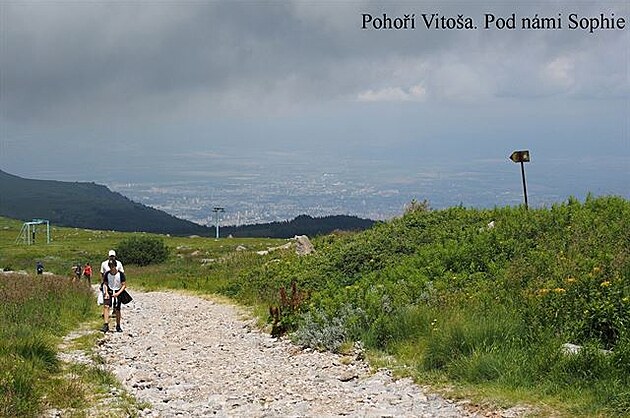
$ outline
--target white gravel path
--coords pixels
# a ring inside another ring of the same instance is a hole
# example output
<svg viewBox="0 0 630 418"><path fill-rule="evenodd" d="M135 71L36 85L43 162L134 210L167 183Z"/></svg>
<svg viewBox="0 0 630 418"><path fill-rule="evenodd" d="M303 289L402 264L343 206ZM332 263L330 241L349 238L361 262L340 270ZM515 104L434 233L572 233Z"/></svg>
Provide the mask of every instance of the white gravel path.
<svg viewBox="0 0 630 418"><path fill-rule="evenodd" d="M478 416L453 402L425 392L408 379L393 380L389 372L383 370L371 375L365 363L355 358L350 361L334 354L301 349L284 340L277 340L257 330L252 320L242 319L246 316L234 306L176 293L164 292L145 293L131 290L135 302L123 308L122 333L107 333L104 342L97 350L127 390L139 400L149 402L153 407L141 411L141 415L156 417L190 416L257 417L310 417L331 416L372 417L461 417Z"/></svg>

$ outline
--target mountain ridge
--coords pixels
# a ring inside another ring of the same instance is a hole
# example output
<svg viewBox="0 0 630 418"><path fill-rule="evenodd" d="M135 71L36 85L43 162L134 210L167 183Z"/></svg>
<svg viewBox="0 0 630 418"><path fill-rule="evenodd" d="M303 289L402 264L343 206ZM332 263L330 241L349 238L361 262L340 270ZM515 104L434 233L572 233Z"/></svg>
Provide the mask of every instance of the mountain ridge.
<svg viewBox="0 0 630 418"><path fill-rule="evenodd" d="M107 186L89 182L67 182L55 180L43 180L23 178L6 172L0 169L0 216L26 221L36 218L46 218L56 225L101 230L114 230L124 232L147 232L176 235L215 236L215 228L201 225L177 217L134 201L117 192L111 191ZM222 235L231 235L241 237L267 237L286 238L301 234L314 235L327 233L337 230L362 230L372 226L374 221L346 215L337 215L319 218L314 218L307 215L301 215L292 220L260 224L237 226L227 226L219 228Z"/></svg>

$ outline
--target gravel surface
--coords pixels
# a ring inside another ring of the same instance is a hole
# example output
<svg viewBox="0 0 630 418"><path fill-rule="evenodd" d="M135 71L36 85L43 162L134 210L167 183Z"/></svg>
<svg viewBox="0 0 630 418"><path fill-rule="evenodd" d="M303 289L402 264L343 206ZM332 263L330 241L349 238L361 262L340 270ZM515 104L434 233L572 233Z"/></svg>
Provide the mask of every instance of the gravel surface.
<svg viewBox="0 0 630 418"><path fill-rule="evenodd" d="M393 380L389 371L383 369L372 374L360 355L342 356L300 348L283 339L278 340L256 329L254 322L240 309L231 305L171 292L141 292L131 290L135 301L123 308L122 333L108 332L96 351L105 359L106 367L114 373L126 389L141 402L149 402L151 406L140 411L140 416L161 417L183 416L264 417L313 417L317 416L386 417L463 417L481 416L467 410L460 404L426 392L409 379Z"/></svg>

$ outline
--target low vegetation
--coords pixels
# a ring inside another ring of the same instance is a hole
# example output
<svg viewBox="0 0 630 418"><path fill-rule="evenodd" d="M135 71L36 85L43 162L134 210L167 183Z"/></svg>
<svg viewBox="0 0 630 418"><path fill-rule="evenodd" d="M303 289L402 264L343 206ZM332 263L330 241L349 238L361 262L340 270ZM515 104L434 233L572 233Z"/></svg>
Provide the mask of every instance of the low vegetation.
<svg viewBox="0 0 630 418"><path fill-rule="evenodd" d="M466 393L491 393L493 397L555 405L569 415L630 415L630 262L630 202L616 197L589 198L583 203L573 199L546 209L500 208L481 210L458 207L432 212L424 205L411 206L406 215L358 234L329 235L316 241L317 254L300 258L290 253L244 271L222 291L251 304L265 300L273 306L283 306L279 290L293 287L310 296L298 309L284 309L282 324L292 325L298 342L322 349L338 350L345 342L358 340L389 361L389 365L423 382L448 381ZM582 347L578 354L568 356L562 348L568 342Z"/></svg>
<svg viewBox="0 0 630 418"><path fill-rule="evenodd" d="M52 384L59 378L62 368L56 354L59 338L94 314L93 297L91 291L83 284L55 276L39 277L16 275L0 275L0 292L2 299L0 306L0 315L2 322L0 329L0 416L35 416L45 405L42 399L57 400L65 398L56 395L64 386ZM81 402L82 397L78 394L72 398L76 402Z"/></svg>
<svg viewBox="0 0 630 418"><path fill-rule="evenodd" d="M162 237L170 250L167 262L143 266L125 265L130 287L185 289L201 293L218 293L255 307L256 312L269 321L275 333L287 333L303 345L339 351L361 340L374 363L386 365L423 383L450 388L452 395L504 404L529 403L545 415L590 416L627 416L630 412L630 201L616 197L588 198L583 202L574 199L546 208L527 210L520 208L471 209L460 207L431 211L426 203L410 205L405 215L360 233L336 233L314 239L316 253L301 257L289 250L256 252L286 243L282 240L223 239ZM100 260L130 234L58 229L53 244L12 248L0 255L0 263L33 270L35 261L46 253L60 258L44 261L62 271L81 254ZM562 345L569 343L581 346L577 354L568 354Z"/></svg>

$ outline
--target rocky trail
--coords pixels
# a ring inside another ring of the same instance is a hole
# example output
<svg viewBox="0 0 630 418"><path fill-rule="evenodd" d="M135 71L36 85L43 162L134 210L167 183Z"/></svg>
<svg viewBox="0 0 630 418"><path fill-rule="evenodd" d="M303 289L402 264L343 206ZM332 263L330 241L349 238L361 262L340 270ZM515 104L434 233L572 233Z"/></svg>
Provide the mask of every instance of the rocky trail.
<svg viewBox="0 0 630 418"><path fill-rule="evenodd" d="M127 391L148 407L140 411L140 416L159 417L185 416L262 417L318 417L322 416L383 417L462 417L484 416L465 408L465 403L457 403L426 392L409 379L394 380L386 369L371 373L359 352L352 356L342 356L300 348L283 339L278 340L260 331L244 312L231 305L173 292L141 292L131 290L135 301L123 308L122 332L107 332L96 351L105 360L106 368L114 373ZM490 414L494 416L516 416L511 414Z"/></svg>

